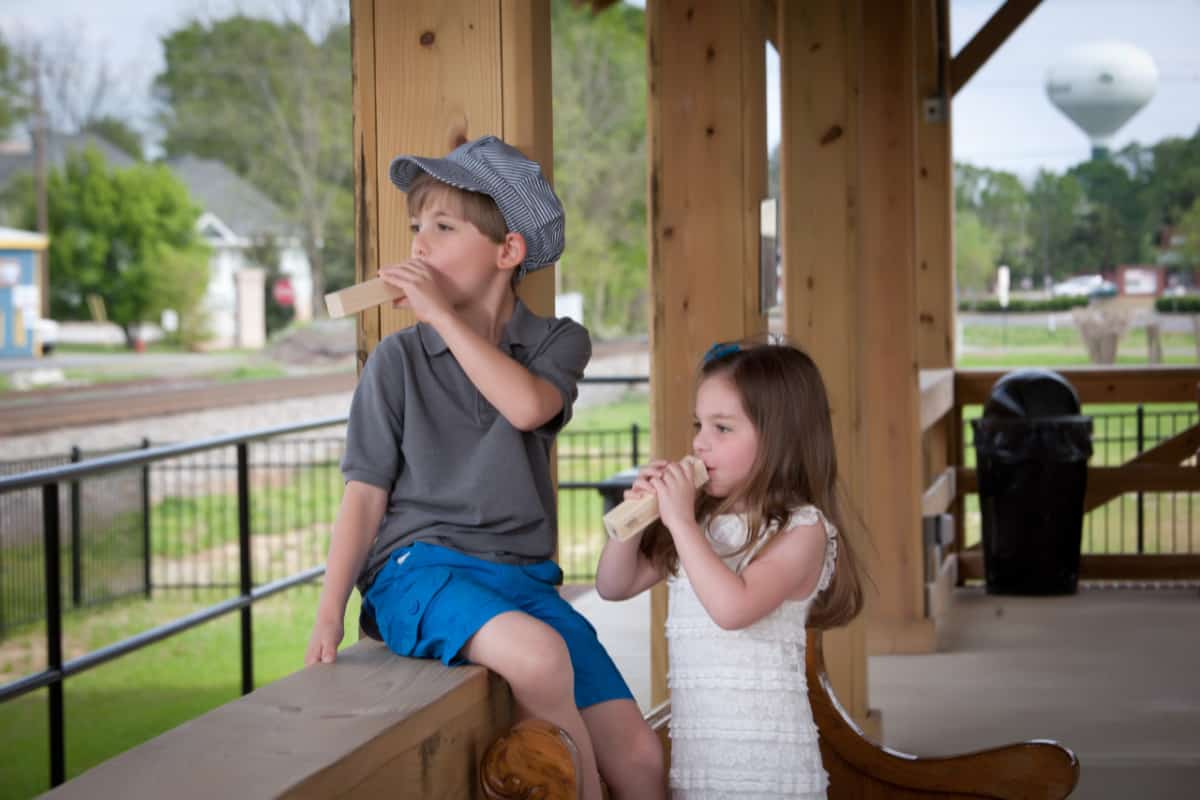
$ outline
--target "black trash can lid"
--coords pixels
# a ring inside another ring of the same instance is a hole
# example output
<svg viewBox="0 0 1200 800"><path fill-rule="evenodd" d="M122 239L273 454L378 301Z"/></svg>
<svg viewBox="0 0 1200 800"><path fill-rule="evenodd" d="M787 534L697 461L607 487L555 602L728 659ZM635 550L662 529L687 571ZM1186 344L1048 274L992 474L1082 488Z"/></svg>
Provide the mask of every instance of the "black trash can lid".
<svg viewBox="0 0 1200 800"><path fill-rule="evenodd" d="M1079 415L1080 403L1076 391L1061 374L1047 369L1029 368L1012 371L1001 377L992 388L983 410L983 417L1021 419Z"/></svg>

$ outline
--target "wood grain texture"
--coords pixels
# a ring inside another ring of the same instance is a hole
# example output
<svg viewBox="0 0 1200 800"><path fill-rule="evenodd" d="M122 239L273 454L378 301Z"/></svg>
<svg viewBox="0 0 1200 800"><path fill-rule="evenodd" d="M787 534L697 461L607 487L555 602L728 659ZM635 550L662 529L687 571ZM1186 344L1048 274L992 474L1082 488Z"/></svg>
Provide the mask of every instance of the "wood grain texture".
<svg viewBox="0 0 1200 800"><path fill-rule="evenodd" d="M858 3L822 0L802 3L779 3L777 27L783 124L781 143L781 239L784 267L783 279L785 332L791 340L807 350L821 370L829 397L841 478L853 512L860 515L865 503L865 463L871 452L863 430L863 386L859 367L867 346L858 328L861 316L859 243L861 179L859 164L859 108L856 98L861 77L860 46L861 9ZM865 646L865 621L861 619L829 636L830 673L838 691L856 719L865 724L869 718ZM860 541L859 550L865 554L868 544Z"/></svg>
<svg viewBox="0 0 1200 800"><path fill-rule="evenodd" d="M676 459L690 451L694 380L699 357L716 341L737 340L766 330L758 305L758 210L765 193L765 12L759 0L735 3L718 0L660 0L647 3L648 119L648 151L649 278L651 298L652 453L655 457ZM666 699L665 585L651 590L651 696L655 703Z"/></svg>

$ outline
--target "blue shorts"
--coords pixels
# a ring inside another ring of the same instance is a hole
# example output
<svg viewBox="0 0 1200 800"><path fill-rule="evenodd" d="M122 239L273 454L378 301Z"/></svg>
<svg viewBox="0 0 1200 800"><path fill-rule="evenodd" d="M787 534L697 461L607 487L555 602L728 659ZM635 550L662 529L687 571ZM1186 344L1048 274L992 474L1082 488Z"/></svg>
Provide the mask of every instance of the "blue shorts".
<svg viewBox="0 0 1200 800"><path fill-rule="evenodd" d="M395 551L364 595L364 613L372 615L378 631L390 650L402 656L438 659L449 666L467 663L460 653L466 642L492 618L508 611L521 611L551 626L562 636L570 655L575 678L575 702L579 709L613 699L632 699L632 693L598 639L594 627L558 594L557 587L562 582L562 570L550 560L528 565L502 564L480 559L441 546L420 542Z"/></svg>

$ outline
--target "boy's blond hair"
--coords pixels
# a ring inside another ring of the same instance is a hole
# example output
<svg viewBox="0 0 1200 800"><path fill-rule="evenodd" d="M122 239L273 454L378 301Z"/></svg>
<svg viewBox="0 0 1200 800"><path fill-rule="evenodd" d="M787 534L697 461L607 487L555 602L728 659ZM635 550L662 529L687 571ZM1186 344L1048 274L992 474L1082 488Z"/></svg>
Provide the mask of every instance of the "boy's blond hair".
<svg viewBox="0 0 1200 800"><path fill-rule="evenodd" d="M426 173L421 173L413 181L406 197L410 216L420 215L431 203L442 201L449 211L471 223L486 237L497 244L502 243L509 230L506 222L494 200L486 194L463 190L439 180Z"/></svg>

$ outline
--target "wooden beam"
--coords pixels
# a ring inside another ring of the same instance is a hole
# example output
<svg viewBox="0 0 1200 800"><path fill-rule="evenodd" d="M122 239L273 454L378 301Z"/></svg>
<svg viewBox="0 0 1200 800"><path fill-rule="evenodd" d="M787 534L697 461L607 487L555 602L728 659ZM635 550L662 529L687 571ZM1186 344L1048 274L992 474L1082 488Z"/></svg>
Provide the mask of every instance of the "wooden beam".
<svg viewBox="0 0 1200 800"><path fill-rule="evenodd" d="M923 369L954 367L955 279L953 265L953 234L954 202L951 122L952 100L947 94L949 66L949 0L925 0L914 4L917 99L923 106L916 123L917 157L915 178L916 240L917 347L919 364ZM927 102L935 103L933 108L926 109Z"/></svg>
<svg viewBox="0 0 1200 800"><path fill-rule="evenodd" d="M1084 580L1132 580L1136 581L1155 580L1200 580L1200 555L1188 554L1177 555L1165 554L1144 555L1130 554L1085 554L1081 556L1079 579ZM958 555L959 577L964 580L985 580L983 553L978 549L972 549Z"/></svg>
<svg viewBox="0 0 1200 800"><path fill-rule="evenodd" d="M861 192L858 198L861 314L855 324L864 345L859 356L863 406L862 422L864 439L872 444L865 462L864 517L874 545L869 565L877 591L869 610L869 647L872 652L913 652L913 648L934 643L932 623L925 617L923 555L920 512L922 490L920 407L917 343L915 196L917 103L915 75L914 3L877 3L862 18L862 73L859 90Z"/></svg>
<svg viewBox="0 0 1200 800"><path fill-rule="evenodd" d="M378 185L381 172L377 141L375 54L375 37L374 0L352 0L351 13L352 74L355 237L355 266L356 284L373 277L379 267L379 208ZM360 373L369 353L380 340L380 308L372 307L360 312L356 329L356 365Z"/></svg>
<svg viewBox="0 0 1200 800"><path fill-rule="evenodd" d="M1139 492L1200 492L1200 470L1190 466L1186 466L1138 463L1112 467L1089 467L1087 474L1087 492L1084 504L1085 514L1100 507L1123 494Z"/></svg>
<svg viewBox="0 0 1200 800"><path fill-rule="evenodd" d="M944 513L950 508L957 495L956 484L956 471L951 467L942 472L922 495L922 516L931 516Z"/></svg>
<svg viewBox="0 0 1200 800"><path fill-rule="evenodd" d="M550 14L549 0L504 0L500 4L500 34L502 117L502 138L539 163L546 178L553 184L553 115ZM536 270L518 284L518 294L530 309L543 316L553 316L555 307L555 274L558 266Z"/></svg>
<svg viewBox="0 0 1200 800"><path fill-rule="evenodd" d="M918 375L920 396L920 427L922 431L927 431L946 416L955 406L954 390L954 369L945 369L922 369Z"/></svg>
<svg viewBox="0 0 1200 800"><path fill-rule="evenodd" d="M1041 0L1007 0L961 50L953 59L950 68L951 87L950 96L955 95L986 62L1037 7Z"/></svg>
<svg viewBox="0 0 1200 800"><path fill-rule="evenodd" d="M856 205L860 193L858 157L859 109L854 97L860 74L860 4L829 0L779 3L778 36L782 112L780 240L783 252L784 326L789 338L803 345L820 367L829 395L841 477L856 508L861 509L866 491L864 466L870 445L862 432L861 383L859 360L866 345L857 327L860 319L859 232ZM868 702L864 616L847 628L825 634L825 646L829 673L838 696L855 720L864 725L871 720ZM858 529L846 533L859 536L859 553L869 550Z"/></svg>
<svg viewBox="0 0 1200 800"><path fill-rule="evenodd" d="M647 3L649 184L648 191L650 289L654 302L650 330L654 456L677 459L690 451L694 374L701 354L716 341L742 338L765 331L765 320L759 309L759 205L766 192L765 28L761 0L735 4L714 0L651 0ZM659 585L651 595L651 690L654 704L667 699L665 621L667 611L665 586Z"/></svg>
<svg viewBox="0 0 1200 800"><path fill-rule="evenodd" d="M487 133L502 134L504 121L502 84L501 13L499 0L416 0L404 3L378 2L374 3L375 69L374 103L377 110L377 154L371 166L382 183L378 193L379 263L395 263L408 257L411 241L405 197L385 176L392 157L405 152L441 156L460 144ZM409 311L385 306L380 309L380 337L413 324L415 320Z"/></svg>
<svg viewBox="0 0 1200 800"><path fill-rule="evenodd" d="M1090 512L1121 495L1139 492L1200 492L1200 470L1189 466L1138 463L1112 467L1089 467L1087 475L1087 493L1084 505L1084 513ZM978 494L978 474L976 469L959 467L956 471L956 481L959 495Z"/></svg>
<svg viewBox="0 0 1200 800"><path fill-rule="evenodd" d="M1178 403L1195 404L1197 399L1197 386L1200 382L1200 367L1190 366L1147 367L1141 366L1104 366L1100 367L1066 367L1053 370L1065 378L1075 389L1082 403ZM1009 371L989 369L957 369L955 376L955 396L960 406L984 403L995 382Z"/></svg>

